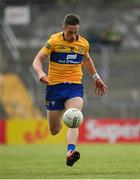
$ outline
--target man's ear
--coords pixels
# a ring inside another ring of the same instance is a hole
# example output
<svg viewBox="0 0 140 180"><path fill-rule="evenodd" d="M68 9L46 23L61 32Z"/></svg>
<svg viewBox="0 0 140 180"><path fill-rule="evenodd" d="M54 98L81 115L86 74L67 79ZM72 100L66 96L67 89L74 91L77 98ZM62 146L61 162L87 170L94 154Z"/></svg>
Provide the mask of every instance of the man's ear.
<svg viewBox="0 0 140 180"><path fill-rule="evenodd" d="M62 28L64 31L65 28L63 24Z"/></svg>

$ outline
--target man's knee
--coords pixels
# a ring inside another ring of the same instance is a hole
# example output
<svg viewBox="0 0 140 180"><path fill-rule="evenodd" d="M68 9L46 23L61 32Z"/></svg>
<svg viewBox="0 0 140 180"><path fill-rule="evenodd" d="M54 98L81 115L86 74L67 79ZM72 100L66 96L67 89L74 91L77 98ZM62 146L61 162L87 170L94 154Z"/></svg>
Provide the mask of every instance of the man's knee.
<svg viewBox="0 0 140 180"><path fill-rule="evenodd" d="M60 132L61 128L62 127L58 128L50 128L51 135L56 135Z"/></svg>
<svg viewBox="0 0 140 180"><path fill-rule="evenodd" d="M57 135L59 132L59 130L50 130L52 136L53 135Z"/></svg>

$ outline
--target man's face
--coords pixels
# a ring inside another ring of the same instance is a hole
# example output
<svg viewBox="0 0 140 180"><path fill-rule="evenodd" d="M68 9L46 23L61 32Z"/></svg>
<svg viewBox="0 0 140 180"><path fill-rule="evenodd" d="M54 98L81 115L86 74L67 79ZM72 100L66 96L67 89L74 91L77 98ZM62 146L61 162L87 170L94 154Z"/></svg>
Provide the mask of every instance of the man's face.
<svg viewBox="0 0 140 180"><path fill-rule="evenodd" d="M66 41L71 42L75 41L77 37L79 30L79 25L67 25L65 26L64 27L64 36Z"/></svg>

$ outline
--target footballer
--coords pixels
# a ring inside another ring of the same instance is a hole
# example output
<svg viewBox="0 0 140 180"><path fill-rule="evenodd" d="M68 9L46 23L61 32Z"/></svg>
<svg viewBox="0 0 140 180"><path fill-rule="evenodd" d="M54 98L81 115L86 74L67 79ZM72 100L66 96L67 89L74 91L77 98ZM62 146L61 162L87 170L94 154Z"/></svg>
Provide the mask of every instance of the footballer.
<svg viewBox="0 0 140 180"><path fill-rule="evenodd" d="M97 72L92 59L89 54L89 44L87 40L79 34L80 23L80 19L77 15L73 14L69 14L64 17L63 26L63 31L51 35L44 46L37 54L33 62L33 67L37 73L39 78L42 83L46 83L47 87L46 88L46 105L50 131L53 136L59 133L62 127L61 121L62 113L66 110L70 108L76 108L82 111L83 104L83 100L84 90L81 81L83 75L82 70L83 65L91 75L93 79L93 85L95 88L95 92L99 95L104 95L107 87L101 79ZM75 150L77 144L79 133L78 128L68 128L67 133L67 147L66 164L71 167L80 157L80 153ZM49 62L48 69L48 75L43 71L42 62L48 58Z"/></svg>

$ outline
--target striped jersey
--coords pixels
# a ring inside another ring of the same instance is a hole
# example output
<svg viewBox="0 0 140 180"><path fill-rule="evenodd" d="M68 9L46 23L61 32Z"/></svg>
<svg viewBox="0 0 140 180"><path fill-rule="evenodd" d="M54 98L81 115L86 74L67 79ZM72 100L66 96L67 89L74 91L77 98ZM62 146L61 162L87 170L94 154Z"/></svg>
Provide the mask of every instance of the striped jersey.
<svg viewBox="0 0 140 180"><path fill-rule="evenodd" d="M60 33L53 34L48 40L45 45L41 50L44 53L48 56L49 56L49 62L48 79L49 85L51 85L65 82L76 83L80 84L81 83L82 75L83 75L82 70L82 65L85 54L89 51L89 44L87 40L81 36L79 35L77 36L77 40L71 43L65 40L63 32L58 32Z"/></svg>

